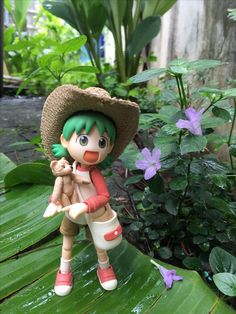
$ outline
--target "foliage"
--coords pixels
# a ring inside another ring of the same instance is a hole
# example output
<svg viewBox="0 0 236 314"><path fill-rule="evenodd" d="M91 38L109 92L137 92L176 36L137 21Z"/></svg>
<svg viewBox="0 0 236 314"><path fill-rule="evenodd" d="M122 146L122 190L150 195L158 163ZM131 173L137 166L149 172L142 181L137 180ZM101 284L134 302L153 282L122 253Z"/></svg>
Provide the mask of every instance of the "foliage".
<svg viewBox="0 0 236 314"><path fill-rule="evenodd" d="M74 0L70 1L66 0L57 1L53 0L44 0L43 5L48 11L64 20L81 34L86 35L88 39L87 46L92 64L96 65L101 76L103 72L99 53L96 50L96 46L105 24L112 33L115 42L116 62L119 82L126 82L127 78L136 73L138 68L142 49L158 34L160 27L160 19L159 15L163 15L177 0L161 0L155 1L151 0L143 1L139 0L135 1L131 0L93 0L89 1L79 0ZM98 76L101 86L102 82L100 76Z"/></svg>
<svg viewBox="0 0 236 314"><path fill-rule="evenodd" d="M236 21L236 9L234 8L235 9L230 9L226 10L228 11L228 17L233 20Z"/></svg>
<svg viewBox="0 0 236 314"><path fill-rule="evenodd" d="M133 312L146 313L183 313L183 309L190 313L207 313L212 312L222 314L233 313L232 309L216 296L202 280L198 274L189 270L177 269L177 273L184 278L182 282L175 282L170 290L166 289L159 273L150 263L150 259L124 240L121 245L111 252L110 256L119 279L119 288L112 292L112 299L110 293L104 292L99 285L96 274L96 254L92 244L85 240L83 235L77 237L73 248L74 258L72 266L74 275L74 287L71 294L62 298L56 296L52 288L55 278L61 253L62 238L54 233L62 218L61 214L49 219L43 219L42 214L47 204L52 188L48 181L38 183L33 179L32 183L19 182L19 177L23 179L26 169L21 168L23 165L17 167L4 156L0 154L0 161L8 165L8 172L2 167L0 171L0 180L7 173L6 182L10 176L12 180L11 188L6 186L2 191L0 199L1 205L1 257L2 261L0 265L1 288L0 297L1 301L0 310L4 313L22 313L34 313L63 312L77 313L79 308L80 313L110 313L111 308L117 313L129 313ZM39 177L36 168L28 166L28 178ZM172 268L168 264L158 261L161 267ZM127 302L120 302L121 298ZM199 299L196 303L196 294Z"/></svg>
<svg viewBox="0 0 236 314"><path fill-rule="evenodd" d="M40 30L33 36L25 32L17 32L13 25L6 29L4 35L4 44L5 58L8 69L11 75L21 76L24 80L18 91L19 94L26 85L30 94L46 94L60 84L70 83L78 84L82 87L87 87L96 84L97 80L94 74L97 72L96 68L81 64L80 59L82 53L80 49L86 42L86 36L76 37L74 32L69 28L65 26L60 20L53 16L43 9L37 14L36 27Z"/></svg>
<svg viewBox="0 0 236 314"><path fill-rule="evenodd" d="M226 251L218 247L216 247L211 251L210 256L210 265L212 270L215 275L213 275L213 280L218 289L223 293L228 296L235 297L236 295L236 257L233 256Z"/></svg>
<svg viewBox="0 0 236 314"><path fill-rule="evenodd" d="M130 147L125 151L121 158L129 170L129 176L126 184L134 187L135 214L124 218L129 227L127 231L139 247L150 255L159 257L166 260L171 260L188 268L202 271L207 270L207 264L209 253L214 246L222 246L227 248L234 254L236 250L235 245L235 232L236 228L235 217L236 213L235 190L235 165L234 161L236 140L233 134L236 116L236 89L197 88L196 90L190 90L183 78L187 78L186 74L218 66L220 62L213 60L201 60L195 61L175 60L170 63L169 68L149 70L136 75L130 79L133 83L146 81L158 75L164 75L171 76L176 82L175 89L172 83L173 96L171 102L166 101L157 114L142 114L140 128L148 135L149 141L143 141L140 136L136 140L140 148L147 147L151 150L155 147L161 150L161 169L156 172L158 160L147 159L142 159L136 165L154 175L149 181L139 177L142 172L135 167L135 162L140 158L137 147L132 146L133 154L130 153ZM218 160L216 153L224 144L228 149L229 163L224 163ZM221 135L213 133L215 128L226 124L229 123L229 135ZM187 126L187 122L197 128L200 135L196 135L194 128ZM184 121L185 127L180 126L180 121ZM166 92L160 89L160 97ZM193 105L198 108L193 110Z"/></svg>

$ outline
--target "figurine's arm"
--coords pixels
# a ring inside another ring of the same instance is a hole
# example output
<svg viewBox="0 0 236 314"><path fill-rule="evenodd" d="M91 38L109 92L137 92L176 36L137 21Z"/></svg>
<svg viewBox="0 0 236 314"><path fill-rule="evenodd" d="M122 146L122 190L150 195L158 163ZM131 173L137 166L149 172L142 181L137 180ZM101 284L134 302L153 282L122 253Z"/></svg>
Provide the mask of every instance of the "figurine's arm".
<svg viewBox="0 0 236 314"><path fill-rule="evenodd" d="M91 174L91 179L96 189L97 195L92 196L85 200L84 201L85 204L89 206L87 212L90 213L94 212L108 203L110 196L107 186L103 177L101 173L98 169L95 169L91 171L90 176Z"/></svg>

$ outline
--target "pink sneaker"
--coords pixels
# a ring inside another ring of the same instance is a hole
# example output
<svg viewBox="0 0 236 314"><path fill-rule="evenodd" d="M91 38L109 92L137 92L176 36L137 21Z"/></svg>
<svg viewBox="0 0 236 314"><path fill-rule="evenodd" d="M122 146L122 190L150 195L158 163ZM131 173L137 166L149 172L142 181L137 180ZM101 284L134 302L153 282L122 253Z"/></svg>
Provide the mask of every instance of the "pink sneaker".
<svg viewBox="0 0 236 314"><path fill-rule="evenodd" d="M64 296L68 295L71 291L72 287L72 283L73 277L72 272L71 272L67 274L62 274L59 269L57 273L56 280L54 288L55 292L58 296Z"/></svg>
<svg viewBox="0 0 236 314"><path fill-rule="evenodd" d="M117 281L116 276L113 270L112 266L107 267L109 268L103 269L99 267L101 266L98 266L97 274L98 276L99 281L103 289L110 291L115 289L117 286Z"/></svg>

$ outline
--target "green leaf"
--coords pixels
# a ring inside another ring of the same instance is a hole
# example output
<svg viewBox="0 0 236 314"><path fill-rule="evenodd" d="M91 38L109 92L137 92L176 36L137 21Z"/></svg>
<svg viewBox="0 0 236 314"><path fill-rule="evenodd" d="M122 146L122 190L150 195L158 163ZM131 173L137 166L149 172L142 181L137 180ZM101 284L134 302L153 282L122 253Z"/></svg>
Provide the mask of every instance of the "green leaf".
<svg viewBox="0 0 236 314"><path fill-rule="evenodd" d="M12 13L12 6L10 0L4 0L4 6L11 15Z"/></svg>
<svg viewBox="0 0 236 314"><path fill-rule="evenodd" d="M158 120L157 114L155 113L148 113L146 114L142 114L140 115L139 124L139 128L143 130L146 130L154 125Z"/></svg>
<svg viewBox="0 0 236 314"><path fill-rule="evenodd" d="M51 257L47 259L45 256L48 250L43 249L41 257L40 254L33 256L30 263L25 263L25 265L36 265L42 261L44 266L40 267L41 274L41 279L35 275L35 280L33 283L31 279L32 284L18 291L0 305L3 313L14 313L16 308L18 313L25 313L29 312L38 313L46 313L58 311L62 313L78 313L78 307L80 313L92 313L97 314L104 313L111 313L111 307L115 313L120 313L125 314L138 312L139 313L173 313L177 314L188 313L209 313L214 311L215 314L233 314L235 311L222 301L204 282L199 275L195 272L180 269L164 263L157 261L160 265L170 269L175 268L178 275L182 276L184 280L180 282L175 282L170 290L166 289L159 271L150 263L150 258L146 256L125 241L110 253L110 259L117 274L119 281L119 288L111 293L106 293L99 285L96 274L96 255L92 244L87 242L77 244L79 253L76 252L72 266L74 277L74 283L72 292L67 296L63 298L56 296L53 287L58 266L54 264ZM59 265L60 252L52 250L55 252L55 259ZM30 270L26 268L26 277L25 282L29 282ZM48 272L44 272L48 261ZM33 272L38 271L35 266ZM18 279L11 277L11 281ZM120 302L121 299L127 302ZM184 297L188 294L188 298Z"/></svg>
<svg viewBox="0 0 236 314"><path fill-rule="evenodd" d="M180 176L178 177L177 177L171 180L170 184L170 188L175 191L184 190L186 187L188 183L186 177L184 176Z"/></svg>
<svg viewBox="0 0 236 314"><path fill-rule="evenodd" d="M128 44L127 51L130 56L134 55L138 55L147 44L159 33L160 29L161 21L159 16L150 16L145 19L138 24L134 31Z"/></svg>
<svg viewBox="0 0 236 314"><path fill-rule="evenodd" d="M129 185L136 183L137 183L141 180L143 179L143 175L135 175L130 177L125 181L124 185L126 186Z"/></svg>
<svg viewBox="0 0 236 314"><path fill-rule="evenodd" d="M136 166L135 165L136 159L137 161L140 157L140 153L137 147L132 144L129 144L126 148L125 150L119 158L120 159L123 161L125 167L129 169L130 170L137 170Z"/></svg>
<svg viewBox="0 0 236 314"><path fill-rule="evenodd" d="M226 99L231 98L235 98L236 96L236 88L231 88L233 89L224 90L223 93L223 98Z"/></svg>
<svg viewBox="0 0 236 314"><path fill-rule="evenodd" d="M159 0L158 2L154 0L147 0L143 3L145 4L143 15L143 18L154 15L163 15L175 4L177 0Z"/></svg>
<svg viewBox="0 0 236 314"><path fill-rule="evenodd" d="M214 174L210 176L210 177L215 185L223 189L226 189L227 187L227 176L223 174Z"/></svg>
<svg viewBox="0 0 236 314"><path fill-rule="evenodd" d="M212 250L209 257L209 262L212 270L215 274L217 273L228 272L236 275L236 257L235 257L223 249L219 247L216 247L212 249Z"/></svg>
<svg viewBox="0 0 236 314"><path fill-rule="evenodd" d="M222 63L218 60L207 60L201 59L203 60L190 61L189 64L189 69L192 70L200 71L216 67L222 65Z"/></svg>
<svg viewBox="0 0 236 314"><path fill-rule="evenodd" d="M107 17L106 11L104 7L100 1L87 1L88 5L89 3L89 8L87 21L90 29L91 29L92 33L95 38L99 39L100 36L103 29L104 28Z"/></svg>
<svg viewBox="0 0 236 314"><path fill-rule="evenodd" d="M37 62L38 62L39 67L46 68L50 65L52 61L60 58L58 53L54 52L53 52L46 54L39 58Z"/></svg>
<svg viewBox="0 0 236 314"><path fill-rule="evenodd" d="M164 192L164 181L160 175L158 174L156 174L155 177L154 177L150 180L149 181L148 185L151 192L155 193L160 194Z"/></svg>
<svg viewBox="0 0 236 314"><path fill-rule="evenodd" d="M54 15L64 20L75 29L79 31L81 30L79 26L78 20L76 18L76 13L78 13L76 9L73 4L64 0L56 1L58 0L44 0L42 4L45 9Z"/></svg>
<svg viewBox="0 0 236 314"><path fill-rule="evenodd" d="M198 152L203 151L207 144L207 140L205 136L198 136L188 135L182 139L180 146L181 153L182 155L187 153L194 152Z"/></svg>
<svg viewBox="0 0 236 314"><path fill-rule="evenodd" d="M201 126L206 129L209 128L215 128L222 125L226 123L227 122L223 119L219 117L211 117L208 113L204 113L206 114L203 114L201 121Z"/></svg>
<svg viewBox="0 0 236 314"><path fill-rule="evenodd" d="M26 163L18 166L9 172L4 178L5 184L8 187L14 186L23 183L31 183L40 184L53 185L55 179L52 174L49 166L42 163Z"/></svg>
<svg viewBox="0 0 236 314"><path fill-rule="evenodd" d="M16 26L19 32L21 32L26 22L27 11L32 1L33 0L29 0L19 1L15 0L14 3L14 15Z"/></svg>
<svg viewBox="0 0 236 314"><path fill-rule="evenodd" d="M199 271L202 269L202 266L200 261L199 258L195 257L185 257L183 260L183 264L189 269L193 269Z"/></svg>
<svg viewBox="0 0 236 314"><path fill-rule="evenodd" d="M179 133L180 131L180 129L175 126L177 125L173 124L167 124L165 125L160 129L164 132L169 135L174 135Z"/></svg>
<svg viewBox="0 0 236 314"><path fill-rule="evenodd" d="M230 273L220 273L213 275L213 280L218 289L223 293L228 296L234 297L235 295L236 297L236 275L234 275Z"/></svg>
<svg viewBox="0 0 236 314"><path fill-rule="evenodd" d="M36 77L39 73L41 70L42 69L38 68L30 74L23 82L19 87L16 93L16 95L19 95L24 88L28 85L32 78Z"/></svg>
<svg viewBox="0 0 236 314"><path fill-rule="evenodd" d="M16 167L15 163L12 162L7 156L2 153L0 153L0 166L1 164L0 171L0 180L3 180L4 177L8 172L12 170ZM4 167L1 166L4 165Z"/></svg>
<svg viewBox="0 0 236 314"><path fill-rule="evenodd" d="M58 45L57 48L58 53L60 53L64 54L70 52L77 51L83 46L84 46L87 40L87 37L85 35L81 35L81 36L71 39Z"/></svg>
<svg viewBox="0 0 236 314"><path fill-rule="evenodd" d="M1 253L0 260L4 260L9 257L14 255L39 241L44 238L59 227L62 218L61 214L49 219L43 218L43 214L49 203L49 198L52 192L52 187L44 185L20 185L13 188L5 194L0 196L1 207L0 211L1 217L0 249Z"/></svg>
<svg viewBox="0 0 236 314"><path fill-rule="evenodd" d="M212 113L217 117L219 117L226 121L232 120L231 119L230 113L226 110L222 108L216 107L216 106L212 109Z"/></svg>
<svg viewBox="0 0 236 314"><path fill-rule="evenodd" d="M155 69L146 70L133 76L134 77L130 77L129 80L130 81L133 83L138 83L148 81L152 79L161 75L166 72L166 70L165 68L161 68L157 69L153 68Z"/></svg>
<svg viewBox="0 0 236 314"><path fill-rule="evenodd" d="M167 247L160 247L157 251L157 252L160 257L164 259L168 259L172 257L172 251Z"/></svg>
<svg viewBox="0 0 236 314"><path fill-rule="evenodd" d="M180 74L184 74L188 73L188 61L184 59L177 59L172 61L171 61L169 65L169 70L171 73L179 75Z"/></svg>
<svg viewBox="0 0 236 314"><path fill-rule="evenodd" d="M74 67L70 67L72 68L65 69L65 73L76 71L75 72L79 71L77 72L92 73L97 73L99 72L97 68L92 66L76 66Z"/></svg>
<svg viewBox="0 0 236 314"><path fill-rule="evenodd" d="M162 121L166 123L173 123L172 119L180 110L174 106L170 105L167 105L162 107L157 115L158 118Z"/></svg>
<svg viewBox="0 0 236 314"><path fill-rule="evenodd" d="M171 197L167 197L169 198L165 201L165 208L168 213L175 216L178 214L177 201L177 200Z"/></svg>

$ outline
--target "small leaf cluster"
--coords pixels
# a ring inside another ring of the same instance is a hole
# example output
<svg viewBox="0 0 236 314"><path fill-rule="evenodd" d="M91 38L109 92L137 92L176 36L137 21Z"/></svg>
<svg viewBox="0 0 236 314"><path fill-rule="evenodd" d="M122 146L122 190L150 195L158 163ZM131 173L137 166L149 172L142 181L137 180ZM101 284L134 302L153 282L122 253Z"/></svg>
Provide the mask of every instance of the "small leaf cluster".
<svg viewBox="0 0 236 314"><path fill-rule="evenodd" d="M137 245L150 255L172 260L188 268L203 271L206 267L211 249L216 246L226 246L235 251L234 243L236 236L236 203L234 195L235 187L235 146L236 140L233 135L236 113L236 88L222 89L207 87L199 88L193 92L188 92L187 78L186 74L211 68L220 65L220 61L212 60L200 60L196 61L176 60L171 62L168 68L147 70L130 79L136 83L145 81L164 74L173 77L171 85L177 92L170 102L164 102L158 113L141 113L139 139L137 143L139 147L158 148L161 152L161 169L149 180L145 181L140 170L135 169L135 162L139 158L139 149L134 145L128 146L121 158L130 175L125 184L131 186L135 189L133 198L136 205L137 214L131 219L127 216L128 227L127 232L135 236ZM202 135L195 135L186 129L181 129L176 126L176 122L180 119L186 119L185 110L199 102L204 110L201 119ZM229 162L223 162L219 160L216 153L225 144L229 155ZM225 123L229 123L229 133L221 136L215 133L215 128L225 125ZM146 133L149 140L142 142L141 134ZM160 90L160 96L166 94L166 90ZM173 86L173 78L175 82Z"/></svg>

